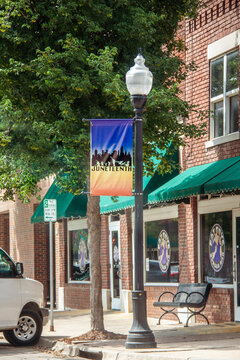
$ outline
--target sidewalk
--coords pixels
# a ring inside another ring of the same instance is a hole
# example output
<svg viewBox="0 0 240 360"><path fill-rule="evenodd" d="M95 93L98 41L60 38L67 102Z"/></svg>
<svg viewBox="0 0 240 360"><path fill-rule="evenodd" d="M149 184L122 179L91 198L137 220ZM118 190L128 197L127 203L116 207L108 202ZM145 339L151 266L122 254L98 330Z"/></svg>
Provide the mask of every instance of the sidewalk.
<svg viewBox="0 0 240 360"><path fill-rule="evenodd" d="M70 345L57 341L62 338L78 336L90 330L90 316L89 311L67 311L63 312L54 312L54 332L49 332L49 322L44 328L42 336L41 344L45 346L56 343L53 348L69 356L74 356L78 355L85 356L87 352L90 358L109 360L167 360L171 359L180 360L213 360L214 358L218 360L240 360L240 323L227 323L207 326L205 325L192 325L185 329L183 325L171 323L167 321L161 325L156 325L157 319L148 318L148 324L154 333L157 344L157 349L142 349L138 350L125 349L125 340L87 341ZM127 314L116 311L108 311L104 313L104 322L106 330L127 335L132 325L132 314Z"/></svg>

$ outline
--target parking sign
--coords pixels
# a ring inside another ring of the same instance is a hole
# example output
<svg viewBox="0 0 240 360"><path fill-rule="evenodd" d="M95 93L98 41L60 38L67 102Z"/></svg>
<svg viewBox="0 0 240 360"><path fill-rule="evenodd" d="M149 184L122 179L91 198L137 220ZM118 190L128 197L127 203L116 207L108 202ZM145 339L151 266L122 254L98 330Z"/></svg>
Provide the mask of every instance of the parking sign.
<svg viewBox="0 0 240 360"><path fill-rule="evenodd" d="M49 222L56 222L57 218L57 204L56 199L44 199L44 221Z"/></svg>

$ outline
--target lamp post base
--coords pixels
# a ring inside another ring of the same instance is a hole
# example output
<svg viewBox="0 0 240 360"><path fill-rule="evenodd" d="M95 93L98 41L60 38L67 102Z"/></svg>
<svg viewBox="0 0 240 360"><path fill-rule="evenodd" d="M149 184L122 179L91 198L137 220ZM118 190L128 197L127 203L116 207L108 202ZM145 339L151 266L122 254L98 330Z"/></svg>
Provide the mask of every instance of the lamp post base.
<svg viewBox="0 0 240 360"><path fill-rule="evenodd" d="M149 348L156 348L157 345L153 334L147 323L146 310L146 295L145 291L132 291L133 311L133 322L131 330L129 332L125 346L128 349L133 349L140 348L138 349Z"/></svg>

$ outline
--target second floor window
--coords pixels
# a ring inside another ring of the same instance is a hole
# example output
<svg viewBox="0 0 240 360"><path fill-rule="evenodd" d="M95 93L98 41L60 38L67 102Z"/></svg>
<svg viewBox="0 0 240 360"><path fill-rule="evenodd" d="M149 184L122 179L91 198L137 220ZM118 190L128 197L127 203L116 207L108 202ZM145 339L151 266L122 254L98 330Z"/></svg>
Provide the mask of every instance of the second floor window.
<svg viewBox="0 0 240 360"><path fill-rule="evenodd" d="M238 131L239 84L238 72L239 64L239 53L237 49L220 57L212 61L211 62L211 111L212 115L211 130L211 138L215 138L227 135Z"/></svg>

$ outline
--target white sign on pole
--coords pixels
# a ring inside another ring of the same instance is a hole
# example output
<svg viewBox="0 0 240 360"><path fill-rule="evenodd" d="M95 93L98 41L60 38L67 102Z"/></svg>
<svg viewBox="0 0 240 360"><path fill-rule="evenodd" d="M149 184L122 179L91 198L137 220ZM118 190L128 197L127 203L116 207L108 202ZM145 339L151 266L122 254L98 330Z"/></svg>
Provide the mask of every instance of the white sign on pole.
<svg viewBox="0 0 240 360"><path fill-rule="evenodd" d="M44 199L44 221L49 222L56 222L57 218L57 204L56 199Z"/></svg>

